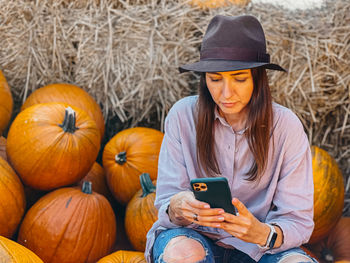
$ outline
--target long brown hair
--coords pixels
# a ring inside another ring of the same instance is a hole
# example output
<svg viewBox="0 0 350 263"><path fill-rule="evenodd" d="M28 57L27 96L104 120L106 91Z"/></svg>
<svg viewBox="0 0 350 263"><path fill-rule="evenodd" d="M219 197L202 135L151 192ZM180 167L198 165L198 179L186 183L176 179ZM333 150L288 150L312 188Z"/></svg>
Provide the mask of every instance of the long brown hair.
<svg viewBox="0 0 350 263"><path fill-rule="evenodd" d="M254 87L251 99L247 106L249 109L247 124L248 129L245 134L248 140L249 147L254 157L254 162L247 173L247 181L253 181L258 180L265 170L267 166L270 137L270 133L272 130L273 117L272 108L272 101L266 70L260 67L251 69L253 79ZM198 114L196 124L197 139L196 143L197 147L197 159L200 167L210 176L215 176L215 174L220 174L220 171L214 149L214 111L216 106L207 87L205 79L205 72L200 77L198 108Z"/></svg>

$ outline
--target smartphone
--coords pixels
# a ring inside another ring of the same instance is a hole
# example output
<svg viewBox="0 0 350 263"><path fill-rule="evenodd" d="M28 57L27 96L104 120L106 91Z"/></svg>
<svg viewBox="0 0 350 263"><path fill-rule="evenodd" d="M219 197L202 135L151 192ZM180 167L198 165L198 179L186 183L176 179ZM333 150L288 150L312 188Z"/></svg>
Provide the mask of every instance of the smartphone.
<svg viewBox="0 0 350 263"><path fill-rule="evenodd" d="M225 212L230 213L236 215L236 209L232 203L231 191L230 190L227 179L224 177L212 177L208 178L200 178L192 179L190 183L196 199L205 202L209 204L211 208L223 208Z"/></svg>

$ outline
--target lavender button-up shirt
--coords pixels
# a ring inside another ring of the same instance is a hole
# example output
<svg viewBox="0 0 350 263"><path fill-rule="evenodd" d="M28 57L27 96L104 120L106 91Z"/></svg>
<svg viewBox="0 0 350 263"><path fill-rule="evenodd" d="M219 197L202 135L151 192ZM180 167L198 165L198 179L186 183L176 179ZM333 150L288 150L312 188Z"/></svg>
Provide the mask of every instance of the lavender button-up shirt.
<svg viewBox="0 0 350 263"><path fill-rule="evenodd" d="M228 123L215 111L215 149L221 175L228 179L232 197L237 197L259 221L269 223L275 223L282 229L284 238L282 246L267 251L259 248L256 244L245 242L233 236L221 229L206 227L195 224L186 226L212 238L217 244L226 247L233 247L247 254L258 262L264 253L276 253L293 247L297 247L308 241L312 233L314 225L313 218L313 187L312 159L308 140L300 121L292 111L273 102L273 138L274 143L270 143L269 158L266 169L260 180L252 182L245 180L245 175L250 168L254 159L244 133L235 133ZM151 252L155 238L164 229L181 227L170 222L166 210L173 195L181 191L191 191L190 180L196 177L200 174L196 156L196 138L195 119L198 96L189 96L177 102L168 113L165 123L165 134L160 151L155 205L159 211L158 218L148 233L145 255L147 261L151 263Z"/></svg>

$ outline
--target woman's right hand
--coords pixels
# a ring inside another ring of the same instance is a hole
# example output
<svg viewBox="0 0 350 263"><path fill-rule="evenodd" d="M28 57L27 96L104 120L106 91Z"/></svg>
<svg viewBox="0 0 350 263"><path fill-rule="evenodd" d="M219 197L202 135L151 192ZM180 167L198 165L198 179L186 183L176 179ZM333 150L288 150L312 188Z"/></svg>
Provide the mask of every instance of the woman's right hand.
<svg viewBox="0 0 350 263"><path fill-rule="evenodd" d="M210 208L209 204L196 200L193 193L189 191L183 191L178 193L171 197L168 211L169 215L170 221L177 225L184 226L188 225L193 222L200 225L210 227L219 227L222 225L220 223L224 221L224 217L222 215L224 212L224 210L220 208Z"/></svg>

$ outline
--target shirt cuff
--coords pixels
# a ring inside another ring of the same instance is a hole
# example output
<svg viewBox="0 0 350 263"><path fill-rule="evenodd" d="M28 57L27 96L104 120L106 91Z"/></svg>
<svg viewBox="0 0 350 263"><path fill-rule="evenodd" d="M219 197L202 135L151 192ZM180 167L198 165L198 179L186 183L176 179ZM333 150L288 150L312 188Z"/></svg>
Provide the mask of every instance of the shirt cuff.
<svg viewBox="0 0 350 263"><path fill-rule="evenodd" d="M303 234L295 229L293 223L289 222L276 221L272 221L267 223L278 226L278 227L282 230L283 238L281 246L265 251L264 252L272 254L278 253L287 250L291 248L298 247L307 242L308 238L300 238ZM305 239L307 241L301 241Z"/></svg>

